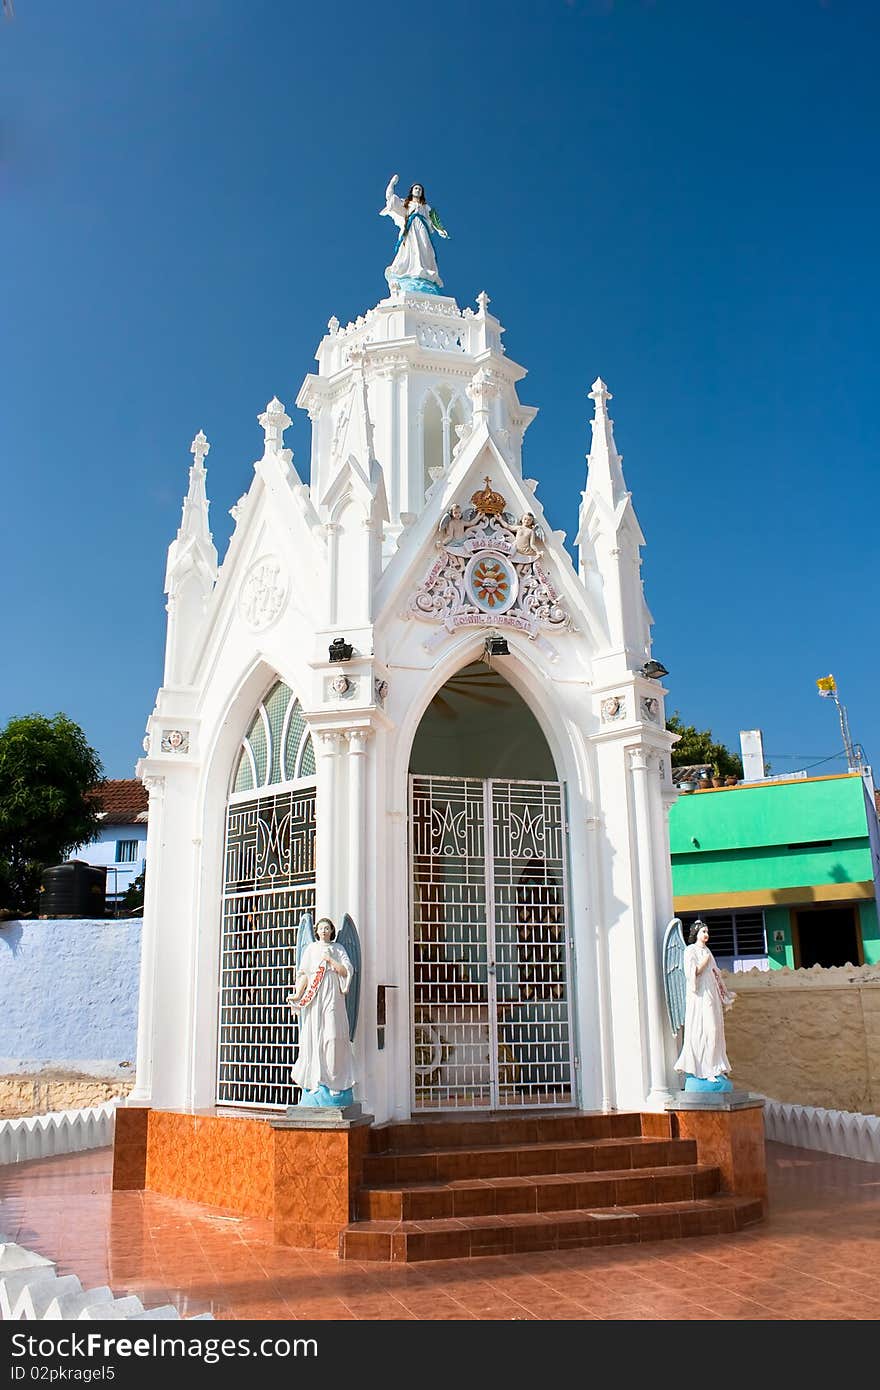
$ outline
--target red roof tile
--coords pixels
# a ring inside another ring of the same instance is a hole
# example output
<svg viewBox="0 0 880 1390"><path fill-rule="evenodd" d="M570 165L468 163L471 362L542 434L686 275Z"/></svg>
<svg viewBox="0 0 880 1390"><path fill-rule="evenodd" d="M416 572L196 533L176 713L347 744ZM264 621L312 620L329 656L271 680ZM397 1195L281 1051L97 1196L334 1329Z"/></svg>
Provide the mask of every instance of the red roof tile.
<svg viewBox="0 0 880 1390"><path fill-rule="evenodd" d="M103 814L102 819L106 824L131 824L139 822L145 822L149 799L146 789L138 779L108 779L97 786L92 794L100 803Z"/></svg>

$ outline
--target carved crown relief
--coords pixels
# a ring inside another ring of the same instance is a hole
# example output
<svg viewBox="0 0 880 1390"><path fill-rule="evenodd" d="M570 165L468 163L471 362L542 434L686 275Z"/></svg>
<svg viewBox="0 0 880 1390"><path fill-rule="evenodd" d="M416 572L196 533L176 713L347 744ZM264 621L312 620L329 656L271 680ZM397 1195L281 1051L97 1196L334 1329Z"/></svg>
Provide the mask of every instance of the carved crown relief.
<svg viewBox="0 0 880 1390"><path fill-rule="evenodd" d="M544 535L531 512L516 520L506 509L506 498L492 489L490 477L485 478L485 487L472 495L468 508L455 503L441 521L435 541L439 554L409 604L409 616L444 624L448 630L481 624L512 627L534 636L542 629L564 630L571 627L570 617L542 564Z"/></svg>

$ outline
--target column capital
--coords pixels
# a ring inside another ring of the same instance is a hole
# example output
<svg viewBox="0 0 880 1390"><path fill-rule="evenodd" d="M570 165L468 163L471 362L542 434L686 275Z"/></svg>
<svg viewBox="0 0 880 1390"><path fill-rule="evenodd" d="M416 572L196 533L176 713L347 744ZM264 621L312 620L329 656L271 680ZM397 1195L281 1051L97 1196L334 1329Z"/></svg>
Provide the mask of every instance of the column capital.
<svg viewBox="0 0 880 1390"><path fill-rule="evenodd" d="M340 751L343 735L341 731L334 729L323 729L312 732L317 744L319 756L326 757L334 756Z"/></svg>
<svg viewBox="0 0 880 1390"><path fill-rule="evenodd" d="M372 728L362 726L341 731L341 736L348 744L350 754L361 755L366 752L366 745L373 732Z"/></svg>
<svg viewBox="0 0 880 1390"><path fill-rule="evenodd" d="M650 766L650 761L648 752L645 748L639 747L629 747L626 751L629 765L631 770L636 771L647 771Z"/></svg>

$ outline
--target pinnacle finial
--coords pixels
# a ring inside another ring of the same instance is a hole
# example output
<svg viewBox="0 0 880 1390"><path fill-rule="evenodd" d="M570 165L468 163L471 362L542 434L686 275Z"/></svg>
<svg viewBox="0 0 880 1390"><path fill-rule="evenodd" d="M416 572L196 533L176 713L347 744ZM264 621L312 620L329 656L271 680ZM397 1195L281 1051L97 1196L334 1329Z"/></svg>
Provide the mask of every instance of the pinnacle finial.
<svg viewBox="0 0 880 1390"><path fill-rule="evenodd" d="M592 386L589 396L595 403L597 412L604 409L608 401L613 398L605 382L598 376Z"/></svg>
<svg viewBox="0 0 880 1390"><path fill-rule="evenodd" d="M491 301L487 293L483 290L478 295L476 300L479 310L482 315L486 314L488 305Z"/></svg>
<svg viewBox="0 0 880 1390"><path fill-rule="evenodd" d="M209 452L211 447L203 431L201 429L193 440L190 447L190 451L194 457L194 466L200 469L204 469L204 460Z"/></svg>
<svg viewBox="0 0 880 1390"><path fill-rule="evenodd" d="M272 399L267 405L265 411L258 416L258 421L264 431L266 451L276 451L282 449L284 432L292 423L290 417L286 413L284 404L274 395Z"/></svg>

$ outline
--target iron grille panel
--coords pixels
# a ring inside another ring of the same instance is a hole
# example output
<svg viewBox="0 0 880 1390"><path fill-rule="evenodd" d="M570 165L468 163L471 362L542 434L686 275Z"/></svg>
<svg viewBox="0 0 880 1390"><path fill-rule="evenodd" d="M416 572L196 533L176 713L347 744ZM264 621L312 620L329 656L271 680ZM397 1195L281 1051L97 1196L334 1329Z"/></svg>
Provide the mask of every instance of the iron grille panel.
<svg viewBox="0 0 880 1390"><path fill-rule="evenodd" d="M556 783L483 781L476 779L413 776L411 781L414 1109L568 1105L573 1103L568 985L564 822L561 789Z"/></svg>
<svg viewBox="0 0 880 1390"><path fill-rule="evenodd" d="M231 804L228 808L219 990L218 1103L260 1107L285 1107L296 1102L300 1093L289 1079L298 1040L297 1025L285 999L294 986L296 939L300 916L315 905L315 787L306 787Z"/></svg>

